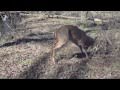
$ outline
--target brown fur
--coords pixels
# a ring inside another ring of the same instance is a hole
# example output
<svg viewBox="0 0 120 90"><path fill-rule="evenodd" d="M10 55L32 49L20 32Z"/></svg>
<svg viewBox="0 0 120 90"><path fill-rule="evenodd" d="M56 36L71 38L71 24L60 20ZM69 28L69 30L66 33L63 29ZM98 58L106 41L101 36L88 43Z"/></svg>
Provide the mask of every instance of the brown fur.
<svg viewBox="0 0 120 90"><path fill-rule="evenodd" d="M54 34L55 39L52 50L52 59L55 64L55 50L60 48L64 45L69 41L70 41L77 45L84 54L85 52L85 54L88 59L88 55L85 49L87 49L87 47L91 44L89 42L90 38L88 37L84 31L80 30L77 26L69 25L65 25L61 27L57 30L56 31Z"/></svg>

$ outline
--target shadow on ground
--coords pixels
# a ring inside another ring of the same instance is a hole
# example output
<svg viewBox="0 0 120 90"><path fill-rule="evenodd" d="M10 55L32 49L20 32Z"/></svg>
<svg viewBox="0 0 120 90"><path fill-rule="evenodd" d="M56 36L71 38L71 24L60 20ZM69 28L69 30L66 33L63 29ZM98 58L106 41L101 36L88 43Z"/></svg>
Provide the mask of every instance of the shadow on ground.
<svg viewBox="0 0 120 90"><path fill-rule="evenodd" d="M0 48L5 47L13 46L14 45L23 44L31 42L40 43L41 42L45 42L49 40L53 40L53 37L50 36L49 38L47 37L40 37L42 38L39 37L38 36L38 34L31 33L32 34L27 35L30 36L27 38L21 38L11 42L8 42L0 46ZM37 37L39 38L34 38L33 36L37 36ZM45 35L43 34L39 34L40 35ZM31 37L32 38L28 38L30 37Z"/></svg>
<svg viewBox="0 0 120 90"><path fill-rule="evenodd" d="M36 61L36 62L31 65L32 66L27 69L27 70L20 74L18 78L23 79L37 79L41 77L43 77L43 75L45 72L44 68L45 69L46 62L47 64L47 60L48 56L47 58L48 54L46 54L41 58Z"/></svg>
<svg viewBox="0 0 120 90"><path fill-rule="evenodd" d="M68 60L64 60L64 62L60 64L60 63L53 65L55 64L51 64L51 59L50 61L48 56L50 55L47 53L45 54L34 63L25 71L18 76L19 79L82 79L87 78L86 75L86 74L89 70L88 66L87 68L87 62L90 60L78 60L78 62L71 61L73 62L71 63L66 63L70 61Z"/></svg>

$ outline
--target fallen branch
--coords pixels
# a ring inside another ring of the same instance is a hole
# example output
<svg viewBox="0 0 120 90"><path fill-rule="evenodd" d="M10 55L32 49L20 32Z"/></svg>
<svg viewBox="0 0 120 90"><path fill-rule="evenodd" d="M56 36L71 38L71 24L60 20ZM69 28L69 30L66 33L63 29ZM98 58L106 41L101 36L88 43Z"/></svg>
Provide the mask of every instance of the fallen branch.
<svg viewBox="0 0 120 90"><path fill-rule="evenodd" d="M73 17L60 15L47 15L48 18L56 18L69 19L80 19L78 20L82 19L78 17Z"/></svg>

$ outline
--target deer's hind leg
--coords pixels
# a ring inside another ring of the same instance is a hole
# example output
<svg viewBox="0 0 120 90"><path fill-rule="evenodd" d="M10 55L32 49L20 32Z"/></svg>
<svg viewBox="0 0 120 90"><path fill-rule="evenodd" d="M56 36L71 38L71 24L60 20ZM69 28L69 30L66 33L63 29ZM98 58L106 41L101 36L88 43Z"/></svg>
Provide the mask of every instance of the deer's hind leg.
<svg viewBox="0 0 120 90"><path fill-rule="evenodd" d="M55 37L52 48L51 57L52 62L55 64L55 56L56 50L62 47L62 46L66 43L62 41L64 40L59 39L59 37L55 34L57 33L54 33L54 37Z"/></svg>
<svg viewBox="0 0 120 90"><path fill-rule="evenodd" d="M51 57L52 62L55 64L55 47L58 41L56 40L56 33L54 33L54 37L55 39L54 39L52 48Z"/></svg>

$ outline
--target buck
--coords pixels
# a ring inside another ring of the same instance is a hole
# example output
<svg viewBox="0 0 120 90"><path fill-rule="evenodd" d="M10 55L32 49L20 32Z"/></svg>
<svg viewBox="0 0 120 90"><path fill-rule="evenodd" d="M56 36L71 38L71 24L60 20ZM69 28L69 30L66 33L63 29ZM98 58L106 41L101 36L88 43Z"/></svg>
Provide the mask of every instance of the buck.
<svg viewBox="0 0 120 90"><path fill-rule="evenodd" d="M76 45L80 48L81 52L85 54L86 58L89 58L86 50L88 47L92 42L91 43L91 38L83 31L76 26L70 25L65 25L59 28L59 29L54 32L54 39L55 37L54 42L52 49L52 54L51 58L54 64L56 63L55 60L55 54L56 50L62 47L69 41L70 41Z"/></svg>

